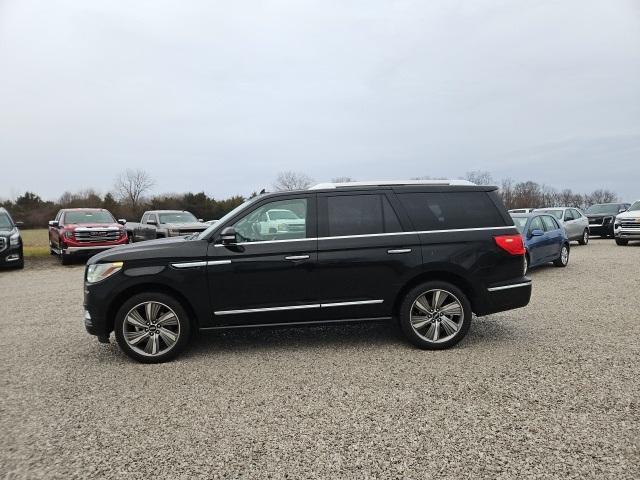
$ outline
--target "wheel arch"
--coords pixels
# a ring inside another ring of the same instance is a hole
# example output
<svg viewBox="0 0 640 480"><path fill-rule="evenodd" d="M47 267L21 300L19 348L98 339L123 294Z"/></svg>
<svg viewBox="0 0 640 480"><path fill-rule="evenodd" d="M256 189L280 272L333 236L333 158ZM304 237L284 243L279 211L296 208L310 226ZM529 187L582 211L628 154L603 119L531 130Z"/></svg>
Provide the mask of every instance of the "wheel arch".
<svg viewBox="0 0 640 480"><path fill-rule="evenodd" d="M147 282L133 285L118 293L111 301L107 309L106 321L112 331L114 328L116 314L121 305L128 299L137 294L145 292L163 293L172 297L181 304L189 316L194 332L198 330L199 326L199 321L194 308L185 296L177 290L167 285L161 283Z"/></svg>
<svg viewBox="0 0 640 480"><path fill-rule="evenodd" d="M472 311L475 311L475 302L476 292L471 283L461 275L447 270L435 270L420 273L411 278L400 290L397 294L394 302L392 311L394 316L398 315L400 306L406 294L413 288L419 284L429 281L444 281L452 284L460 288L467 297L472 307Z"/></svg>

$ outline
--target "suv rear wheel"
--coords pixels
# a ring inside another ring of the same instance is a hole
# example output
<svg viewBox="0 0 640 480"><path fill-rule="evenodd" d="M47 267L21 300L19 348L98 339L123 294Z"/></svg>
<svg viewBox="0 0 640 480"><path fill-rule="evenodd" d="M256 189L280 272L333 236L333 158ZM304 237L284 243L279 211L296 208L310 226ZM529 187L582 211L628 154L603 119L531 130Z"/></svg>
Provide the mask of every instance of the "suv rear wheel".
<svg viewBox="0 0 640 480"><path fill-rule="evenodd" d="M406 337L415 345L424 349L444 349L452 346L459 342L465 336L469 329L472 315L470 302L462 290L452 284L442 281L428 281L417 286L407 293L400 307L400 325Z"/></svg>
<svg viewBox="0 0 640 480"><path fill-rule="evenodd" d="M116 314L114 329L116 339L121 349L131 358L143 363L160 363L173 359L185 348L188 343L191 331L190 321L185 310L177 300L169 295L157 292L145 292L133 296L124 303Z"/></svg>

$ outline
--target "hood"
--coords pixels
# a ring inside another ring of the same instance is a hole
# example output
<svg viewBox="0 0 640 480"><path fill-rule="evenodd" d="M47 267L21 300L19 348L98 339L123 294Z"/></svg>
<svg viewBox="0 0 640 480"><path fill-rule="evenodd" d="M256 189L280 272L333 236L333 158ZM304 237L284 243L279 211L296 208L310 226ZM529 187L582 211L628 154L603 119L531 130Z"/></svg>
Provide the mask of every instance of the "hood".
<svg viewBox="0 0 640 480"><path fill-rule="evenodd" d="M19 230L15 227L6 227L0 226L0 235L3 235L1 236L12 234L18 231Z"/></svg>
<svg viewBox="0 0 640 480"><path fill-rule="evenodd" d="M598 213L596 214L585 214L586 217L590 219L594 218L613 217L620 215L621 214L611 213Z"/></svg>
<svg viewBox="0 0 640 480"><path fill-rule="evenodd" d="M64 228L68 229L72 229L74 230L78 228L124 228L123 226L117 223L91 223L87 224L64 224Z"/></svg>
<svg viewBox="0 0 640 480"><path fill-rule="evenodd" d="M206 256L208 244L208 240L186 240L185 237L170 237L165 238L118 246L97 254L90 258L87 264L90 264L113 261L143 261L147 260L153 262L154 260L167 258L174 261L182 257Z"/></svg>
<svg viewBox="0 0 640 480"><path fill-rule="evenodd" d="M621 219L637 219L640 223L640 210L634 210L630 211L627 211L616 215L616 218Z"/></svg>
<svg viewBox="0 0 640 480"><path fill-rule="evenodd" d="M199 229L204 230L209 227L205 224L200 222L194 222L190 223L167 223L163 224L166 228L175 229L188 229L192 230Z"/></svg>

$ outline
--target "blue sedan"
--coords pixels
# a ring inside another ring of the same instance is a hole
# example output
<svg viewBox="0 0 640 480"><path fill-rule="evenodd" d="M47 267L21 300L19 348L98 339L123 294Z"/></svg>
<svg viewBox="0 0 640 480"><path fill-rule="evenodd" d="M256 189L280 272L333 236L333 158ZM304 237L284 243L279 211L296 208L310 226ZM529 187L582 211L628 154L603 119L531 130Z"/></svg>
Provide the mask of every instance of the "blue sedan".
<svg viewBox="0 0 640 480"><path fill-rule="evenodd" d="M528 268L552 262L556 267L567 267L569 260L569 255L570 251L569 240L564 229L552 215L536 213L529 214L511 214L514 224L523 236L526 251L525 260L525 272Z"/></svg>

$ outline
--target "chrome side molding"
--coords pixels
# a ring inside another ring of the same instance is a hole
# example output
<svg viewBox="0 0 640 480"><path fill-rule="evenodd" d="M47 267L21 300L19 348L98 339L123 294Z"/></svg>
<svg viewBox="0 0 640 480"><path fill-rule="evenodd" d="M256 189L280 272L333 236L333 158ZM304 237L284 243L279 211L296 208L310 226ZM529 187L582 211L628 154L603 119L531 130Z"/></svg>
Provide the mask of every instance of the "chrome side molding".
<svg viewBox="0 0 640 480"><path fill-rule="evenodd" d="M316 304L295 305L274 307L231 310L227 310L215 311L214 314L219 316L226 315L252 313L261 313L278 311L293 310L312 309L336 307L380 304L385 301L381 299L374 300L340 302Z"/></svg>

